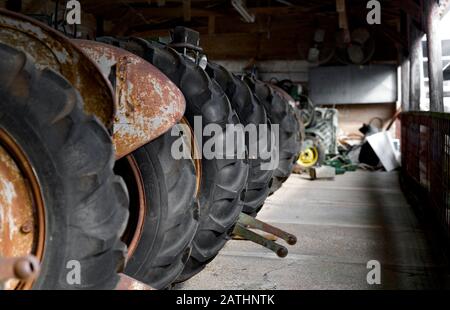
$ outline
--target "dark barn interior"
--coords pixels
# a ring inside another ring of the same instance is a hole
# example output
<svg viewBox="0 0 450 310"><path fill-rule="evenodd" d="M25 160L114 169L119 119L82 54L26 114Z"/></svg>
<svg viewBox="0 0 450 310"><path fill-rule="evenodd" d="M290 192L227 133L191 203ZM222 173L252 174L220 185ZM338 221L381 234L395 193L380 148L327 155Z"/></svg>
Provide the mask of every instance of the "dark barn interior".
<svg viewBox="0 0 450 310"><path fill-rule="evenodd" d="M257 219L292 233L297 239L286 258L282 259L272 243L283 238L273 232L258 242L253 235L234 233L224 248L202 272L185 282L170 284L176 289L449 289L450 282L450 0L211 0L81 0L81 24L74 26L63 22L68 13L66 1L0 0L0 7L25 15L55 29L69 39L97 40L133 52L143 58L151 56L130 38L139 38L170 47L190 59L203 71L202 61L218 64L239 80L245 81L248 76L274 86L288 96L289 104L301 114L302 144L281 188L259 205ZM196 89L185 78L177 80L158 66L158 59L151 63L178 86L189 104L188 89ZM368 273L375 264L381 265L381 282L370 282ZM111 88L119 99L118 85L114 80ZM176 42L175 38L180 32L186 42ZM176 61L161 58L165 65ZM248 86L257 95L255 83ZM129 189L130 197L137 194Z"/></svg>

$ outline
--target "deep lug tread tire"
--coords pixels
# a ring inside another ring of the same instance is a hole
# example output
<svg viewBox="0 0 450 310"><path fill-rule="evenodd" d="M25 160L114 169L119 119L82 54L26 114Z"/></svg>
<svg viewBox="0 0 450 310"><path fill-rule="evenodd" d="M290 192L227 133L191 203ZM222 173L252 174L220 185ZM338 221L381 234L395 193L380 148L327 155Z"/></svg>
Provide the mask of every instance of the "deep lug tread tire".
<svg viewBox="0 0 450 310"><path fill-rule="evenodd" d="M6 45L0 44L0 127L9 133L27 156L41 186L46 216L46 229L45 248L40 274L34 283L33 289L114 289L119 279L117 272L123 268L126 254L126 246L119 240L128 220L128 195L123 179L113 174L114 156L112 141L103 125L95 117L84 114L82 100L79 94L68 81L54 71L48 69L38 70L26 54ZM81 283L69 284L66 278L69 271L66 264L70 261L79 261L81 269Z"/></svg>
<svg viewBox="0 0 450 310"><path fill-rule="evenodd" d="M200 272L218 253L229 239L243 207L243 195L248 175L248 163L245 159L245 149L243 154L235 154L235 159L210 159L202 158L202 177L199 201L200 207L200 217L199 226L192 244L192 251L183 271L175 282L183 282ZM185 116L190 124L194 128L194 116L201 116L203 127L212 123L219 125L222 129L221 138L226 141L226 124L239 124L239 119L233 111L225 94L218 84L209 78L205 71L190 60L184 57L169 47L153 42L145 41L141 39L121 40L105 38L101 41L113 44L132 52L141 57L155 66L179 87L185 97L187 106ZM203 136L203 146L211 137Z"/></svg>
<svg viewBox="0 0 450 310"><path fill-rule="evenodd" d="M141 238L135 251L128 261L126 266L125 273L130 276L144 282L157 289L167 288L182 272L191 251L191 244L198 226L198 204L196 196L196 171L192 159L174 159L170 152L173 142L179 138L171 135L170 131L150 143L134 151L132 155L138 166L143 181L147 210Z"/></svg>
<svg viewBox="0 0 450 310"><path fill-rule="evenodd" d="M268 116L272 124L279 124L279 164L274 173L269 195L278 190L291 174L294 165L297 159L301 146L300 128L294 111L287 101L275 91L267 84L252 78L246 78L245 80L252 90L260 100L266 109Z"/></svg>
<svg viewBox="0 0 450 310"><path fill-rule="evenodd" d="M249 87L240 79L225 69L224 67L214 63L208 63L206 71L211 78L218 82L221 87L229 98L232 108L236 111L243 125L253 124L257 126L262 125L270 125L266 112L259 100L251 91ZM262 165L270 163L272 158L266 159L262 159L259 155L255 158L249 158L249 175L244 200L243 212L255 216L263 206L264 202L268 195L274 170L262 169ZM268 142L267 150L277 151L271 145L272 140L270 131L266 140L259 138L259 128L258 130L258 141L256 141L256 147L264 147ZM247 138L246 141L247 149L250 150L252 146Z"/></svg>

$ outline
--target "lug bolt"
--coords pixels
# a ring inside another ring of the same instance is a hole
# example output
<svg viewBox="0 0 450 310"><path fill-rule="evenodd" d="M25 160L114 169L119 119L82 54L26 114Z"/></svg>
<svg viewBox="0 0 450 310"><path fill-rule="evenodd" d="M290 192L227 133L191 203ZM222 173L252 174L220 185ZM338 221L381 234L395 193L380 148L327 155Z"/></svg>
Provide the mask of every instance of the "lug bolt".
<svg viewBox="0 0 450 310"><path fill-rule="evenodd" d="M26 234L30 233L33 229L33 226L31 222L26 222L26 223L22 225L20 229L22 233Z"/></svg>

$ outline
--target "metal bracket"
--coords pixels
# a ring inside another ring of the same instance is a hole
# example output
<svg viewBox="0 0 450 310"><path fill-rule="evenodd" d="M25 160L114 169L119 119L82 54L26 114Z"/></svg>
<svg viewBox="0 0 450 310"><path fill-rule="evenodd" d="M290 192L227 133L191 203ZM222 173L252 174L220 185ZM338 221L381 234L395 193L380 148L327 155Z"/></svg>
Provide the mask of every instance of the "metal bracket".
<svg viewBox="0 0 450 310"><path fill-rule="evenodd" d="M297 241L297 237L278 228L256 219L248 215L241 213L239 217L238 221L234 229L233 234L243 237L247 240L252 241L265 247L276 253L280 257L286 257L288 253L287 248L252 231L249 229L255 229L271 234L280 238L286 241L290 245L295 245Z"/></svg>
<svg viewBox="0 0 450 310"><path fill-rule="evenodd" d="M11 279L24 280L28 280L36 277L39 273L40 269L40 265L38 259L34 256L29 255L29 256L10 258L6 258L0 257L0 283L4 282Z"/></svg>

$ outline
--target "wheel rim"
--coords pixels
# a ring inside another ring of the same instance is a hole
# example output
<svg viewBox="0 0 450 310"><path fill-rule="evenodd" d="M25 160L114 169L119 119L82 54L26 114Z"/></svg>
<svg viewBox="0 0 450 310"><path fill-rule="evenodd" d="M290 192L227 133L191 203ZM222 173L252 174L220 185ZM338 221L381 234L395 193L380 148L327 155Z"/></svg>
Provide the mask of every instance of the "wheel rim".
<svg viewBox="0 0 450 310"><path fill-rule="evenodd" d="M145 226L145 218L147 213L148 203L145 194L145 187L138 163L136 161L133 155L129 155L116 162L116 165L114 169L115 173L121 176L126 184L129 194L129 217L127 226L121 238L124 243L126 244L128 249L127 254L127 260L132 257L138 246Z"/></svg>
<svg viewBox="0 0 450 310"><path fill-rule="evenodd" d="M121 176L124 180L128 188L130 199L130 204L129 209L130 215L126 229L121 239L128 246L127 260L132 257L138 246L144 229L146 216L148 208L148 203L145 194L145 187L139 166L133 156L134 155L129 155L124 158L116 162L115 173ZM200 191L201 175L201 161L198 156L199 152L198 143L196 142L193 130L185 118L183 118L180 122L188 126L189 126L191 137L191 155L194 163L196 174L196 195L198 196Z"/></svg>
<svg viewBox="0 0 450 310"><path fill-rule="evenodd" d="M198 197L199 196L201 184L202 170L201 155L200 157L201 152L199 146L199 145L195 137L194 131L185 117L183 117L180 122L180 123L185 125L189 127L190 132L191 142L191 157L194 162L195 169L196 175L196 197Z"/></svg>
<svg viewBox="0 0 450 310"><path fill-rule="evenodd" d="M317 148L314 146L306 149L302 152L301 153L297 162L300 165L304 167L310 167L315 165L318 161L319 155L318 157L318 152Z"/></svg>
<svg viewBox="0 0 450 310"><path fill-rule="evenodd" d="M0 256L7 258L10 257L18 257L30 255L36 256L41 263L45 246L45 230L46 232L45 209L41 189L38 180L30 163L23 151L6 131L0 128L0 246ZM23 281L12 279L7 281L4 285L5 289L30 289L34 283L34 279Z"/></svg>

